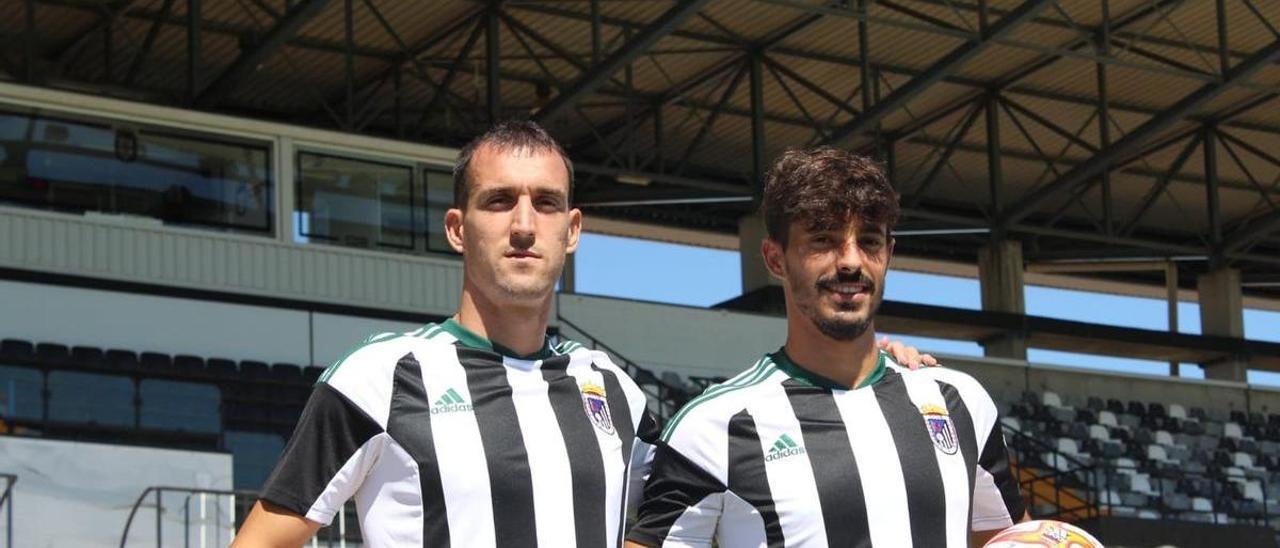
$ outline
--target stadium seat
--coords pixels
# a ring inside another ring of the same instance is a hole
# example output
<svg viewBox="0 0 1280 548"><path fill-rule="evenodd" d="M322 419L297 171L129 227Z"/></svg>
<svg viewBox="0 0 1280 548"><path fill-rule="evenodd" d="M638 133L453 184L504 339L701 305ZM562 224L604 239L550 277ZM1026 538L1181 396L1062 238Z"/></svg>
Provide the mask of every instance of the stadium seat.
<svg viewBox="0 0 1280 548"><path fill-rule="evenodd" d="M314 384L324 372L325 368L318 366L307 366L304 370L303 375L305 380L310 384Z"/></svg>
<svg viewBox="0 0 1280 548"><path fill-rule="evenodd" d="M252 360L244 360L240 362L239 371L240 380L247 381L254 381L269 379L269 366L264 362Z"/></svg>
<svg viewBox="0 0 1280 548"><path fill-rule="evenodd" d="M1107 400L1106 407L1107 410L1118 416L1119 415L1125 413L1125 407L1123 403L1118 399L1111 398Z"/></svg>
<svg viewBox="0 0 1280 548"><path fill-rule="evenodd" d="M172 358L167 354L155 352L142 352L139 357L140 366L143 371L157 373L168 373L172 371Z"/></svg>
<svg viewBox="0 0 1280 548"><path fill-rule="evenodd" d="M238 377L238 368L234 361L223 358L215 358L207 359L205 368L208 376L215 379L220 379L229 380Z"/></svg>
<svg viewBox="0 0 1280 548"><path fill-rule="evenodd" d="M65 345L54 343L43 342L36 345L35 350L35 358L44 364L59 366L71 365L71 356L69 348Z"/></svg>
<svg viewBox="0 0 1280 548"><path fill-rule="evenodd" d="M177 374L194 377L202 377L205 373L205 360L199 357L190 355L175 355L172 360L172 371Z"/></svg>
<svg viewBox="0 0 1280 548"><path fill-rule="evenodd" d="M1062 402L1061 398L1057 393L1050 391L1045 391L1042 395L1041 401L1045 406L1052 407L1065 407Z"/></svg>
<svg viewBox="0 0 1280 548"><path fill-rule="evenodd" d="M298 365L290 363L276 363L271 366L271 377L276 380L281 382L298 383L303 381L302 374L302 369Z"/></svg>
<svg viewBox="0 0 1280 548"><path fill-rule="evenodd" d="M3 339L0 343L0 358L11 360L26 360L34 357L34 345L29 341L18 339Z"/></svg>
<svg viewBox="0 0 1280 548"><path fill-rule="evenodd" d="M1207 421L1208 419L1205 409L1201 407L1194 406L1189 409L1189 414L1191 418L1194 418L1200 421Z"/></svg>
<svg viewBox="0 0 1280 548"><path fill-rule="evenodd" d="M1129 414L1141 418L1145 418L1147 415L1147 406L1142 402L1134 400L1130 400L1125 411Z"/></svg>
<svg viewBox="0 0 1280 548"><path fill-rule="evenodd" d="M70 352L70 361L76 365L81 367L102 368L106 366L105 354L102 350L96 347L86 346L74 346Z"/></svg>
<svg viewBox="0 0 1280 548"><path fill-rule="evenodd" d="M1169 405L1168 412L1168 417L1184 420L1188 419L1186 408L1179 404L1174 403Z"/></svg>
<svg viewBox="0 0 1280 548"><path fill-rule="evenodd" d="M1100 398L1096 396L1088 396L1086 404L1086 408L1097 413L1106 410L1106 403Z"/></svg>
<svg viewBox="0 0 1280 548"><path fill-rule="evenodd" d="M140 366L137 355L134 351L119 349L109 349L105 354L105 363L107 368L113 371L123 373L132 373L139 370Z"/></svg>

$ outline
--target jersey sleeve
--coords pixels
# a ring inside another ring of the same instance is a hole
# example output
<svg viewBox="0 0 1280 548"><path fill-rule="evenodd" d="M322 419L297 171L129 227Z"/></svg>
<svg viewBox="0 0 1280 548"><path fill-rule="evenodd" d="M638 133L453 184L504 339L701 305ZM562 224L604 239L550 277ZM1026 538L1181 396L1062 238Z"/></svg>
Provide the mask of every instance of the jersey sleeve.
<svg viewBox="0 0 1280 548"><path fill-rule="evenodd" d="M628 540L648 546L679 547L711 547L724 506L726 488L720 481L670 446L659 442L655 447L652 471L644 491L644 499L639 508L638 520L628 534Z"/></svg>
<svg viewBox="0 0 1280 548"><path fill-rule="evenodd" d="M999 419L997 415L982 447L975 472L971 528L975 531L982 531L1006 528L1021 520L1026 510L1018 481L1010 467L1007 449Z"/></svg>
<svg viewBox="0 0 1280 548"><path fill-rule="evenodd" d="M377 458L388 437L377 422L335 388L326 383L320 383L313 390L295 430L280 459L264 485L260 494L261 498L321 524L328 524L343 505L358 489Z"/></svg>

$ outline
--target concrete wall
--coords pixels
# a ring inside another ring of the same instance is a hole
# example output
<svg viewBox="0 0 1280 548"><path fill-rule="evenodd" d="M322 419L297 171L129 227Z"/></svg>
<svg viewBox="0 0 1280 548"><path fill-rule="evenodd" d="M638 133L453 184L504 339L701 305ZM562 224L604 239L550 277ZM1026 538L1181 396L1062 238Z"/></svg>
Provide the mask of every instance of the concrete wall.
<svg viewBox="0 0 1280 548"><path fill-rule="evenodd" d="M132 505L147 487L159 485L228 491L232 485L232 457L227 454L36 439L0 436L0 472L18 475L13 494L13 546L59 547L118 547ZM191 500L190 513L184 513L185 494L165 493L161 498L162 513L161 534L164 546L226 546L231 539L232 517L229 497L205 496L202 520L199 496ZM126 546L156 546L156 499L150 496L134 519ZM184 532L184 521L189 515L191 528Z"/></svg>

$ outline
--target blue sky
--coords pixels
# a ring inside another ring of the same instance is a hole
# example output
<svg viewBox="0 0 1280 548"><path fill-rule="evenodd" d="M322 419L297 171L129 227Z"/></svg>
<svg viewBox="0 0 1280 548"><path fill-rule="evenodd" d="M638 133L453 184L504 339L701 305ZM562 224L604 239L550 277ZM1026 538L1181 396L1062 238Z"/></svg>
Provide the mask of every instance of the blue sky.
<svg viewBox="0 0 1280 548"><path fill-rule="evenodd" d="M696 306L709 306L736 296L741 292L740 255L736 252L585 233L576 256L576 290L581 293ZM1162 300L1101 294L1028 285L1026 292L1027 314L1080 321L1150 329L1166 329L1166 303ZM886 299L972 309L980 309L978 280L891 270L886 285ZM1032 349L1028 358L1034 362L1149 374L1166 374L1167 363ZM1280 312L1245 310L1245 338L1280 342ZM900 336L905 341L927 351L967 355L981 355L981 348L973 342ZM1200 333L1198 304L1184 302L1179 305L1179 331L1187 333ZM1250 372L1250 383L1280 386L1280 373ZM1182 375L1202 379L1204 373L1197 365L1183 364Z"/></svg>

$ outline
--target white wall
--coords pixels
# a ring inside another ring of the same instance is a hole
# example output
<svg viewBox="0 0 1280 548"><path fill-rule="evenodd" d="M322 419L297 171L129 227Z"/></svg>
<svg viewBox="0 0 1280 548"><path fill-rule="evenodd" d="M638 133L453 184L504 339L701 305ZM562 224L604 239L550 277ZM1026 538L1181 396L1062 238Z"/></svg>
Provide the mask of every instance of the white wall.
<svg viewBox="0 0 1280 548"><path fill-rule="evenodd" d="M13 501L14 547L118 547L130 509L146 487L158 485L207 489L230 490L232 483L232 457L228 454L35 439L0 436L0 472L18 475ZM219 512L214 498L206 496L205 519L200 521L199 497L191 501L190 546L225 545L230 541L232 521L228 498L221 498ZM161 500L164 509L161 532L165 546L184 546L184 494L165 494ZM150 498L134 519L127 546L156 546L155 499ZM206 542L201 543L198 535L203 529Z"/></svg>
<svg viewBox="0 0 1280 548"><path fill-rule="evenodd" d="M778 349L785 341L785 320L780 317L579 295L560 295L559 315L582 329L590 337L602 342L627 358L656 371L676 371L685 375L714 376L731 376L749 367L763 354ZM579 338L579 333L563 323L562 328L569 338Z"/></svg>

